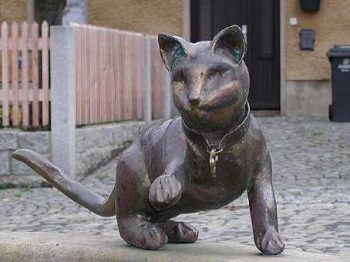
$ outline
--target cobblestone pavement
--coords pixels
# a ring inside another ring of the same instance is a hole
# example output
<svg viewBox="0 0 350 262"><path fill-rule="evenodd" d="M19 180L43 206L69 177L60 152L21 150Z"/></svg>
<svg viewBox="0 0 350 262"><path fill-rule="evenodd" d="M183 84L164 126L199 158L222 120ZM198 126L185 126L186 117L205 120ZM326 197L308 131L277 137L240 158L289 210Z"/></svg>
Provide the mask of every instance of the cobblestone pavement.
<svg viewBox="0 0 350 262"><path fill-rule="evenodd" d="M268 142L273 161L275 188L278 205L280 230L286 241L287 247L301 249L314 252L331 253L342 255L350 253L350 124L330 123L325 119L272 117L270 118L259 118ZM0 190L0 231L49 231L93 234L118 237L116 223L114 218L101 218L80 207L62 195L56 189L46 188L22 189ZM219 210L183 215L178 218L190 222L200 230L200 241L225 241L232 240L245 244L253 245L252 231L249 217L247 197L243 195L240 199L226 207ZM95 191L107 195L113 188L116 161L115 159L89 176L83 183Z"/></svg>

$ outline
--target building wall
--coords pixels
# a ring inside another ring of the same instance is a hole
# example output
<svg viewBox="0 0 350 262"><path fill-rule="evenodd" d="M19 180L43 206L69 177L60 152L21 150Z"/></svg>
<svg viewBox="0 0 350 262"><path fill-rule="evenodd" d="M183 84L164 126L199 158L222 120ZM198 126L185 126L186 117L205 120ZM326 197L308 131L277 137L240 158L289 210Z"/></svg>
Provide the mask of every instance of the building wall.
<svg viewBox="0 0 350 262"><path fill-rule="evenodd" d="M183 9L181 0L146 0L148 1L140 0L88 0L88 23L96 25L116 28L124 30L128 30L142 32L149 34L156 34L160 32L166 32L178 35L182 35L182 29Z"/></svg>
<svg viewBox="0 0 350 262"><path fill-rule="evenodd" d="M0 22L6 21L11 22L15 21L20 22L26 20L26 4L27 0L15 0L17 1L9 0L0 0Z"/></svg>
<svg viewBox="0 0 350 262"><path fill-rule="evenodd" d="M350 1L338 0L321 0L320 11L313 13L304 12L300 9L299 0L286 0L287 7L286 24L287 29L286 64L286 76L287 80L326 80L330 79L330 64L327 57L328 50L336 44L350 44ZM314 29L316 32L315 43L315 47L314 51L302 51L299 47L299 33L301 29ZM298 25L292 27L289 23L290 17L296 17L298 20Z"/></svg>
<svg viewBox="0 0 350 262"><path fill-rule="evenodd" d="M286 53L285 75L286 79L283 101L285 101L285 111L286 115L311 116L328 116L328 107L331 102L330 63L327 56L328 50L337 44L350 44L350 1L336 0L321 0L320 11L311 13L302 11L299 4L299 0L285 0L286 5L285 8L286 14L285 19L286 29L286 43L285 47ZM299 35L301 29L314 29L316 33L314 47L314 51L306 51L300 50L299 45L300 38ZM295 26L290 26L290 17L296 17L299 23Z"/></svg>

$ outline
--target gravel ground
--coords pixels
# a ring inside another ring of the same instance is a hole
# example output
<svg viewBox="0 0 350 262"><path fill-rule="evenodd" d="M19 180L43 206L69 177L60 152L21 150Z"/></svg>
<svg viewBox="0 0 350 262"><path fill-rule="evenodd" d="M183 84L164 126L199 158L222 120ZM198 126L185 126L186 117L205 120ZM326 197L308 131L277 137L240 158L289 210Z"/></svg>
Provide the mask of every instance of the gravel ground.
<svg viewBox="0 0 350 262"><path fill-rule="evenodd" d="M267 139L273 162L274 174L274 182L278 206L280 230L288 247L314 252L344 255L350 255L350 138L350 124L332 123L325 119L311 118L298 118L270 117L258 119ZM114 218L100 218L69 200L56 190L51 188L37 188L35 189L16 189L0 190L0 231L27 231L85 233L109 236L114 233L118 237L116 222ZM178 219L189 222L200 230L199 240L220 242L233 240L243 244L253 245L252 231L250 221L247 198L245 193L240 199L222 209L179 216ZM97 170L82 182L82 183L97 192L106 195L112 190L114 181L116 163L115 159Z"/></svg>

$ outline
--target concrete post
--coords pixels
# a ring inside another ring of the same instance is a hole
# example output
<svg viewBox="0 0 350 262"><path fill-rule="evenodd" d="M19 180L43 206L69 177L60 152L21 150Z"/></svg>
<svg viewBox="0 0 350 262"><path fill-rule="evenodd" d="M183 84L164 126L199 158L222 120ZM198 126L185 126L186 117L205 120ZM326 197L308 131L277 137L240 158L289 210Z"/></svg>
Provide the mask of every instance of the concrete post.
<svg viewBox="0 0 350 262"><path fill-rule="evenodd" d="M27 22L30 26L34 21L35 13L35 1L33 0L27 0L27 7L26 14L27 18ZM31 32L31 30L28 31Z"/></svg>
<svg viewBox="0 0 350 262"><path fill-rule="evenodd" d="M55 26L51 28L51 41L50 45L51 49L51 130L52 156L53 163L66 173L74 177L75 175L75 138L76 116L75 92L76 90L76 77L75 73L76 67L76 58L75 54L76 44L76 36L74 27Z"/></svg>
<svg viewBox="0 0 350 262"><path fill-rule="evenodd" d="M189 41L190 41L191 37L191 1L189 0L183 0L183 38L184 38Z"/></svg>
<svg viewBox="0 0 350 262"><path fill-rule="evenodd" d="M71 23L85 24L87 21L87 1L85 0L66 0L66 5L63 11L62 21L62 25L67 26Z"/></svg>
<svg viewBox="0 0 350 262"><path fill-rule="evenodd" d="M144 75L144 86L143 107L143 120L147 122L152 120L152 92L151 71L151 40L149 36L145 36L144 41L144 71L143 69Z"/></svg>

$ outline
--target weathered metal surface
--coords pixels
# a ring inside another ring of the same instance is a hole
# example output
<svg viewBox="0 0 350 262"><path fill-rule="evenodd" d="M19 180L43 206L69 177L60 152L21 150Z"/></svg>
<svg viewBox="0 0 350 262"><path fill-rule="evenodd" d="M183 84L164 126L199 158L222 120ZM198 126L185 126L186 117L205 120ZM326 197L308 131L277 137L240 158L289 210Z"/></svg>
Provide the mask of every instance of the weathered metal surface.
<svg viewBox="0 0 350 262"><path fill-rule="evenodd" d="M187 42L181 38L161 33L158 39L163 60L171 75L173 98L181 117L156 123L148 129L128 148L121 155L118 163L116 185L109 198L105 199L89 190L62 172L38 154L28 150L19 150L14 153L14 157L26 163L67 196L100 216L116 215L120 234L125 241L134 246L145 249L159 249L168 242L177 243L188 243L197 241L198 231L192 227L181 222L175 222L170 219L180 214L219 208L235 200L247 190L248 194L255 244L262 253L272 255L281 253L285 245L278 231L276 204L272 183L271 161L264 138L254 118L250 113L247 97L249 90L249 74L243 60L246 50L246 46L243 34L238 26L231 26L220 32L213 40L194 44Z"/></svg>

